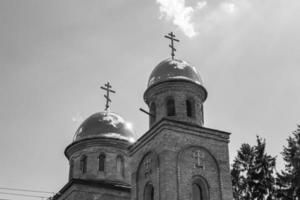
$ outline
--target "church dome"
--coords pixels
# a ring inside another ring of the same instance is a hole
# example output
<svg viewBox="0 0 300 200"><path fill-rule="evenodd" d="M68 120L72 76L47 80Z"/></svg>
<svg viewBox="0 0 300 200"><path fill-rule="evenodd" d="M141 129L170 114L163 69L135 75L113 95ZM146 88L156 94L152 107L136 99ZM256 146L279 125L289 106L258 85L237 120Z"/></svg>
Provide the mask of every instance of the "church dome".
<svg viewBox="0 0 300 200"><path fill-rule="evenodd" d="M78 141L83 139L92 138L109 138L125 140L131 143L135 141L134 137L134 133L131 124L127 122L120 116L114 113L106 111L102 112L99 112L92 115L85 120L79 127L76 132L74 137L74 141Z"/></svg>
<svg viewBox="0 0 300 200"><path fill-rule="evenodd" d="M174 80L186 80L195 83L199 85L202 85L202 81L199 74L194 66L190 65L190 64L183 60L178 59L174 59L168 58L159 63L154 69L151 74L148 83L148 87L149 87L158 83Z"/></svg>

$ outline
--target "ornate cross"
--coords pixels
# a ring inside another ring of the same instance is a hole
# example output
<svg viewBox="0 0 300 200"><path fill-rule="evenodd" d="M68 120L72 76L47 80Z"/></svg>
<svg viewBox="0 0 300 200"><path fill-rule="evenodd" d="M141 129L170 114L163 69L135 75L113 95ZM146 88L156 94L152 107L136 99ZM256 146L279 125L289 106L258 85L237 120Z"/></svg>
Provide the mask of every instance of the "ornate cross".
<svg viewBox="0 0 300 200"><path fill-rule="evenodd" d="M171 40L171 44L169 46L171 49L171 53L172 59L174 59L175 53L174 53L176 50L174 46L174 41L179 42L179 40L175 38L175 36L173 32L169 32L171 33L167 33L169 34L164 36L164 37Z"/></svg>
<svg viewBox="0 0 300 200"><path fill-rule="evenodd" d="M150 159L152 158L147 158L144 163L145 169L145 176L148 176L151 172L151 170L150 165L152 160Z"/></svg>
<svg viewBox="0 0 300 200"><path fill-rule="evenodd" d="M205 167L201 164L201 160L204 158L204 153L199 150L198 150L194 152L193 151L193 156L196 160L196 163L194 165L195 168L202 168L202 169Z"/></svg>
<svg viewBox="0 0 300 200"><path fill-rule="evenodd" d="M107 111L109 107L109 102L110 104L111 100L109 96L110 92L112 93L116 93L115 91L111 89L112 87L108 81L104 86L106 87L101 86L100 88L106 91L106 95L104 95L104 96L106 100L105 111Z"/></svg>

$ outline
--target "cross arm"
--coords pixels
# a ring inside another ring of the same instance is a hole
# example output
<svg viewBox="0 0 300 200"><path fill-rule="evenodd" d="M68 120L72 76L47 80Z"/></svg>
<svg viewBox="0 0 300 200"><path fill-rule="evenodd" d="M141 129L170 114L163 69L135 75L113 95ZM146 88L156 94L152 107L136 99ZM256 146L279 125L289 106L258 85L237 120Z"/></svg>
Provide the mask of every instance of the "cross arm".
<svg viewBox="0 0 300 200"><path fill-rule="evenodd" d="M111 102L111 99L106 95L103 96L107 99L108 102Z"/></svg>
<svg viewBox="0 0 300 200"><path fill-rule="evenodd" d="M175 48L171 45L168 46L175 51L176 51L176 48Z"/></svg>
<svg viewBox="0 0 300 200"><path fill-rule="evenodd" d="M109 89L102 86L100 88L107 91L114 93L117 93L113 90Z"/></svg>
<svg viewBox="0 0 300 200"><path fill-rule="evenodd" d="M179 40L173 37L171 37L167 35L166 35L163 37L170 39L171 40L175 40L173 41L179 42Z"/></svg>

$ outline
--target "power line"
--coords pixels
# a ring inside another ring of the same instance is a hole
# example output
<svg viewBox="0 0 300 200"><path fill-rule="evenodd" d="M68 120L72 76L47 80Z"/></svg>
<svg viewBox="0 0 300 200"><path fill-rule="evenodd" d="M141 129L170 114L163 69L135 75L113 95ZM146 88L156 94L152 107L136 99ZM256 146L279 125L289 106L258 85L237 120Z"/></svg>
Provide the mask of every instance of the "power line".
<svg viewBox="0 0 300 200"><path fill-rule="evenodd" d="M0 192L0 194L14 195L17 196L29 197L42 198L49 198L45 196L30 195L24 194L14 193L4 192Z"/></svg>
<svg viewBox="0 0 300 200"><path fill-rule="evenodd" d="M0 187L0 189L6 190L17 191L31 192L38 193L54 194L56 194L54 192L50 192L46 191L36 190L22 189L14 188Z"/></svg>
<svg viewBox="0 0 300 200"><path fill-rule="evenodd" d="M0 198L0 200L12 200L12 199Z"/></svg>

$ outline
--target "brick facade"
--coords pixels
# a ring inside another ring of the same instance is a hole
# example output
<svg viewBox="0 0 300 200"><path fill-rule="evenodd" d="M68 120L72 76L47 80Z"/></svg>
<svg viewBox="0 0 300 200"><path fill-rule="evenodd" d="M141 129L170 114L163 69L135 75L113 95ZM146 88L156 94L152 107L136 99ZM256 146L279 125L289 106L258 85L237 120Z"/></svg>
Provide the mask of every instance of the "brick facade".
<svg viewBox="0 0 300 200"><path fill-rule="evenodd" d="M143 189L147 182L153 183L155 192L155 199L174 200L174 199L183 200L190 200L192 194L191 190L192 186L193 178L201 177L206 180L209 192L209 199L214 200L232 200L231 180L229 166L228 143L229 133L211 129L204 128L199 126L180 122L165 118L160 121L148 132L141 137L130 149L132 177L132 187L131 200L143 200ZM150 155L156 158L152 160L151 169L151 176L144 176L145 156ZM204 155L200 162L201 166L197 167L197 160L192 154L198 150Z"/></svg>

